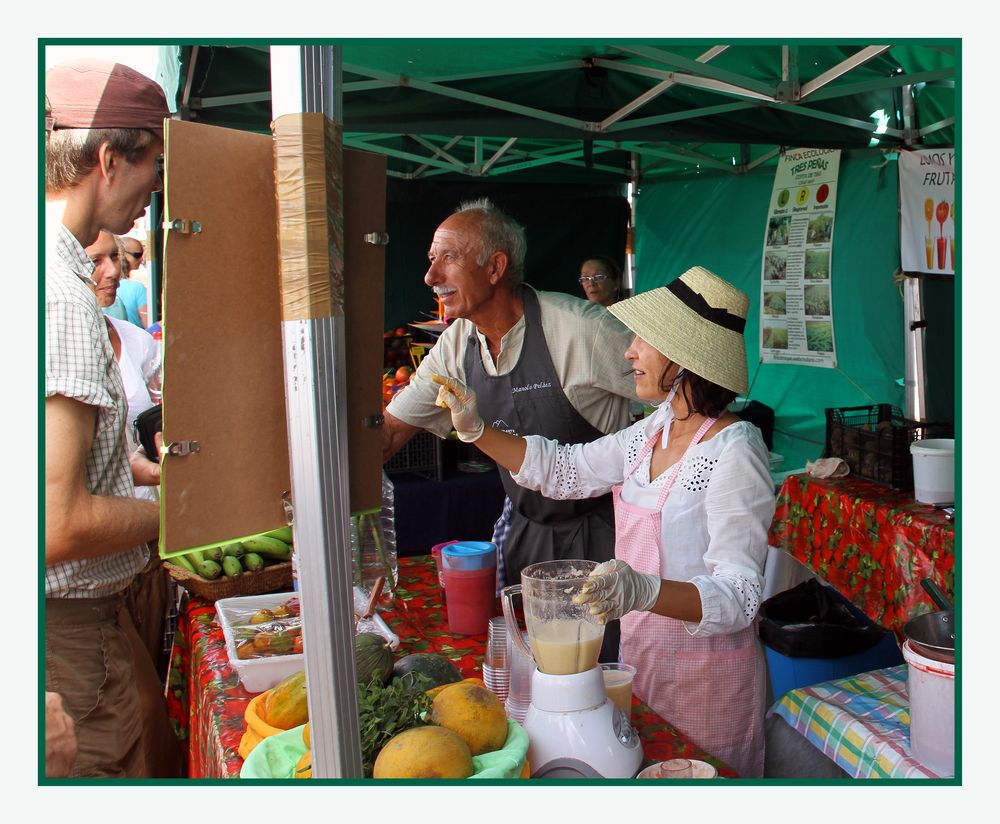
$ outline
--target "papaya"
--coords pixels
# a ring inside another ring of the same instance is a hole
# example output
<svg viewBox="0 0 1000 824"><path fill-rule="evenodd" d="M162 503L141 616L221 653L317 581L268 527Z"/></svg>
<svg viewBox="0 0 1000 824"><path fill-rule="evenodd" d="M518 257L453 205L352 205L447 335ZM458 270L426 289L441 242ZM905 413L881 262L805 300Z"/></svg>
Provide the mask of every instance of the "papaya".
<svg viewBox="0 0 1000 824"><path fill-rule="evenodd" d="M300 779L311 778L311 751L307 750L298 761L296 765L293 778Z"/></svg>
<svg viewBox="0 0 1000 824"><path fill-rule="evenodd" d="M304 671L299 671L285 679L266 693L260 708L260 715L267 724L285 730L300 726L308 721L308 707L306 681Z"/></svg>
<svg viewBox="0 0 1000 824"><path fill-rule="evenodd" d="M441 778L452 779L469 777L474 771L471 753L468 746L459 735L443 727L433 726L418 726L400 733L389 740L380 750L373 767L373 778Z"/></svg>
<svg viewBox="0 0 1000 824"><path fill-rule="evenodd" d="M465 741L474 756L500 749L506 741L508 728L506 716L503 705L494 693L475 683L462 682L445 687L433 700L431 717L435 724L453 731Z"/></svg>

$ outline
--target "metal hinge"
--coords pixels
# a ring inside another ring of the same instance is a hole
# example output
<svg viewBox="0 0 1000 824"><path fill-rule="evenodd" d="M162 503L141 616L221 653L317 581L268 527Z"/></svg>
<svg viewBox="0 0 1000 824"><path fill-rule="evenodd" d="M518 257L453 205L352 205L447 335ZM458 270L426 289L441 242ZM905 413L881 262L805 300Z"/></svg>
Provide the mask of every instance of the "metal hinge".
<svg viewBox="0 0 1000 824"><path fill-rule="evenodd" d="M384 416L380 413L367 416L362 419L362 425L366 428L379 428L383 426L384 422Z"/></svg>
<svg viewBox="0 0 1000 824"><path fill-rule="evenodd" d="M166 454L182 456L194 453L200 452L200 442L196 441L185 440L183 441L176 441L162 447L161 450L161 455Z"/></svg>
<svg viewBox="0 0 1000 824"><path fill-rule="evenodd" d="M363 240L367 243L373 245L388 245L389 241L389 234L382 232L374 232L370 233L363 234Z"/></svg>
<svg viewBox="0 0 1000 824"><path fill-rule="evenodd" d="M282 504L287 526L292 526L294 514L292 503L290 495L290 491L285 490L282 494Z"/></svg>
<svg viewBox="0 0 1000 824"><path fill-rule="evenodd" d="M202 224L198 221L178 218L173 220L164 222L162 228L184 234L200 233L202 230Z"/></svg>

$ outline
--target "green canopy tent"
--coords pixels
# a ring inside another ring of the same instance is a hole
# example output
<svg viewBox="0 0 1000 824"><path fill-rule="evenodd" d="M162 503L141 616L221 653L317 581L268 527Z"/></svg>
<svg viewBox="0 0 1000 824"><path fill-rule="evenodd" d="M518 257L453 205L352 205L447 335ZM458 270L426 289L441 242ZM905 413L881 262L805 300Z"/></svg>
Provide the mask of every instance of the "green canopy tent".
<svg viewBox="0 0 1000 824"><path fill-rule="evenodd" d="M856 403L859 398L895 402L903 395L895 381L903 374L903 312L892 278L899 259L894 151L908 146L955 144L955 43L882 46L818 43L596 42L564 40L366 40L311 44L339 47L276 50L276 62L294 52L304 100L342 124L344 146L386 155L390 179L402 186L526 185L631 188L635 194L636 292L668 283L694 262L709 265L752 296L748 337L753 396L777 410L776 450L786 454L790 468L819 455L823 407ZM293 333L286 355L285 383L293 480L306 495L296 499L304 604L317 611L307 640L306 675L320 687L310 696L310 713L318 719L313 751L315 775L355 775L358 762L349 645L344 642L342 598L348 587L343 471L343 394L324 366L346 371L338 336L343 317L282 320ZM762 243L774 163L783 147L842 148L833 274L839 369L756 365ZM166 47L161 62L162 81L181 119L270 133L269 49L253 44ZM320 81L332 77L337 93L331 106ZM420 261L426 248L426 236L412 254ZM327 444L312 436L318 432L335 436Z"/></svg>
<svg viewBox="0 0 1000 824"><path fill-rule="evenodd" d="M541 185L553 201L572 199L575 186L611 198L635 183L635 292L666 284L694 262L710 266L745 290L752 299L747 335L753 397L777 411L775 450L786 457L786 468L799 467L822 451L825 407L887 402L903 406L903 302L893 275L899 264L895 149L955 144L957 42L903 42L892 46L822 41L717 43L661 40L601 41L544 39L404 39L341 41L344 146L386 155L391 192L410 192L410 201L450 191L514 192L518 186ZM760 255L773 167L782 148L799 146L844 149L832 270L839 364L836 369L757 364ZM270 124L270 73L268 45L230 43L161 47L160 78L179 117L203 123L267 132ZM951 283L927 282L930 417L954 420L954 295ZM428 234L422 224L408 241L389 246L386 326L401 324L428 301L419 274ZM569 255L556 276L543 256L533 268L533 252L556 221L544 219L545 231L531 231L527 278L538 286L573 291L569 268L580 261ZM569 226L580 220L581 210L562 212Z"/></svg>

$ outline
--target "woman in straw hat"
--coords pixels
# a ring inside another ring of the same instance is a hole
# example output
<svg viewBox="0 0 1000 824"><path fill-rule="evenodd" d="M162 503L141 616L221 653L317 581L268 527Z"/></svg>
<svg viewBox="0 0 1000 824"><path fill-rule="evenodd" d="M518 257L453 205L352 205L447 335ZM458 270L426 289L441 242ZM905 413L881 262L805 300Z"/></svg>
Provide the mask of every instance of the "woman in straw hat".
<svg viewBox="0 0 1000 824"><path fill-rule="evenodd" d="M520 438L485 426L476 409L475 396L465 386L442 378L438 402L449 407L460 439L475 444L511 472L516 482L555 498L582 498L614 491L617 558L598 566L580 598L602 622L621 617L621 658L637 668L633 689L638 697L707 752L726 761L744 778L763 774L763 725L765 706L765 666L755 627L774 500L766 449L758 428L728 412L727 405L748 387L743 331L749 301L746 295L704 268L694 267L671 284L613 304L608 309L637 335L624 355L631 364L639 398L658 405L654 414L624 430L589 443L564 446L536 436Z"/></svg>

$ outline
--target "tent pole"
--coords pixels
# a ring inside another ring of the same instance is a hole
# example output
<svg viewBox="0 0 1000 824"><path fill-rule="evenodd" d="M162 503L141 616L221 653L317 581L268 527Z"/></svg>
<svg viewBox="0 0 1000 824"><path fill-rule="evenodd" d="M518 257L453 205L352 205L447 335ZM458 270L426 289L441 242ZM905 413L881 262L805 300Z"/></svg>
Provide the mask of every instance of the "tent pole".
<svg viewBox="0 0 1000 824"><path fill-rule="evenodd" d="M920 421L926 420L926 388L925 323L923 315L922 279L915 276L906 276L903 283L905 337L904 346L905 368L905 417L911 420Z"/></svg>
<svg viewBox="0 0 1000 824"><path fill-rule="evenodd" d="M906 276L903 282L904 312L905 402L905 416L911 420L921 421L926 420L926 340L923 310L922 280L915 276ZM908 146L920 141L917 116L912 84L901 87L904 143Z"/></svg>
<svg viewBox="0 0 1000 824"><path fill-rule="evenodd" d="M283 280L282 338L295 539L304 632L304 656L308 690L313 775L318 778L362 778L361 755L354 658L353 603L351 564L349 477L347 448L346 349L343 289L336 290L330 307L302 317L287 317L287 309L295 294L283 294L287 285ZM320 112L336 124L342 119L339 88L342 79L340 47L320 46L271 47L272 111L274 120L301 112ZM343 245L342 210L326 208L325 198L318 204L304 198L305 221L325 221L332 241ZM327 176L342 193L342 148L338 137L326 136L325 152L333 172ZM305 250L320 257L317 278L336 280L344 275L327 249ZM297 203L286 206L279 187L279 224L284 225L283 209L292 214L292 224L299 218ZM308 183L305 173L297 169L294 184Z"/></svg>
<svg viewBox="0 0 1000 824"><path fill-rule="evenodd" d="M635 294L635 283L636 267L635 244L636 207L639 180L639 154L631 151L630 158L629 182L627 186L627 197L630 209L629 224L627 229L625 270L623 280L623 298Z"/></svg>

